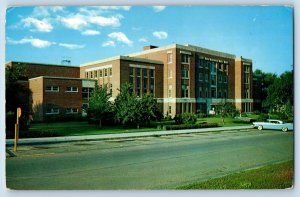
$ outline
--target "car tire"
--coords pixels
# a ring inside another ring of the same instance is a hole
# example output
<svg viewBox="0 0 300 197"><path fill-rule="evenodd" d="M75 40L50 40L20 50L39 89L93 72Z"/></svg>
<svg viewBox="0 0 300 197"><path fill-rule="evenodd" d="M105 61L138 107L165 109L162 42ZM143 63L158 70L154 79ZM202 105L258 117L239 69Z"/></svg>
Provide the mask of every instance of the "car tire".
<svg viewBox="0 0 300 197"><path fill-rule="evenodd" d="M263 126L259 125L261 126L258 126L258 130L263 130Z"/></svg>
<svg viewBox="0 0 300 197"><path fill-rule="evenodd" d="M283 132L287 132L288 130L289 129L285 127L283 128L282 129Z"/></svg>

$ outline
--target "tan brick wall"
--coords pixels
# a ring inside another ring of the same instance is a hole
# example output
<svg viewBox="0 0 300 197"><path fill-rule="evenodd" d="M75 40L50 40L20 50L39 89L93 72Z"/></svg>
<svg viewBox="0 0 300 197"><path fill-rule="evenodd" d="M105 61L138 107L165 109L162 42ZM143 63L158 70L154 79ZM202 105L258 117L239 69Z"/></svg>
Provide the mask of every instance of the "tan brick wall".
<svg viewBox="0 0 300 197"><path fill-rule="evenodd" d="M41 121L43 120L43 79L41 78L34 78L36 79L29 80L29 87L32 92L32 98L31 96L32 102L32 110L34 114L34 120Z"/></svg>

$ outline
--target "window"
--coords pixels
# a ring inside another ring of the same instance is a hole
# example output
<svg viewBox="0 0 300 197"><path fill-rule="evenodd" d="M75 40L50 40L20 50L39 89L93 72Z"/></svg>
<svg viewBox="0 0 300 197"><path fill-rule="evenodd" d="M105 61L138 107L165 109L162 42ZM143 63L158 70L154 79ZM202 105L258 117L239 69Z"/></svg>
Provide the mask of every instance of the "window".
<svg viewBox="0 0 300 197"><path fill-rule="evenodd" d="M133 68L131 67L129 67L129 75L132 76L133 76Z"/></svg>
<svg viewBox="0 0 300 197"><path fill-rule="evenodd" d="M211 73L215 73L216 71L215 63L213 62L211 62L211 67L210 65Z"/></svg>
<svg viewBox="0 0 300 197"><path fill-rule="evenodd" d="M218 82L221 83L222 81L222 76L220 75L218 75Z"/></svg>
<svg viewBox="0 0 300 197"><path fill-rule="evenodd" d="M250 66L248 65L244 65L244 71L245 73L249 73L250 69Z"/></svg>
<svg viewBox="0 0 300 197"><path fill-rule="evenodd" d="M129 82L131 85L135 85L134 84L133 78L134 80L133 76L130 76L129 78Z"/></svg>
<svg viewBox="0 0 300 197"><path fill-rule="evenodd" d="M208 82L208 74L205 74L205 81Z"/></svg>
<svg viewBox="0 0 300 197"><path fill-rule="evenodd" d="M199 81L203 81L203 73L199 73Z"/></svg>
<svg viewBox="0 0 300 197"><path fill-rule="evenodd" d="M250 98L249 89L247 88L245 88L244 93L244 98Z"/></svg>
<svg viewBox="0 0 300 197"><path fill-rule="evenodd" d="M223 65L225 71L227 71L228 67L228 65L226 64Z"/></svg>
<svg viewBox="0 0 300 197"><path fill-rule="evenodd" d="M88 72L85 72L85 78L88 78Z"/></svg>
<svg viewBox="0 0 300 197"><path fill-rule="evenodd" d="M112 94L112 87L113 87L111 83L110 85L110 87L109 92L111 96Z"/></svg>
<svg viewBox="0 0 300 197"><path fill-rule="evenodd" d="M168 112L170 115L172 111L172 107L170 106L168 106Z"/></svg>
<svg viewBox="0 0 300 197"><path fill-rule="evenodd" d="M136 87L139 88L140 88L141 84L141 79L139 78L137 78L137 82Z"/></svg>
<svg viewBox="0 0 300 197"><path fill-rule="evenodd" d="M186 85L182 85L181 94L181 96L185 98L189 97L189 86Z"/></svg>
<svg viewBox="0 0 300 197"><path fill-rule="evenodd" d="M222 70L222 64L218 63L218 69L221 70Z"/></svg>
<svg viewBox="0 0 300 197"><path fill-rule="evenodd" d="M216 98L216 88L211 88L211 96L212 98Z"/></svg>
<svg viewBox="0 0 300 197"><path fill-rule="evenodd" d="M147 69L143 69L143 76L144 78L148 78L148 70Z"/></svg>
<svg viewBox="0 0 300 197"><path fill-rule="evenodd" d="M136 76L139 77L141 76L141 69L140 68L136 68Z"/></svg>
<svg viewBox="0 0 300 197"><path fill-rule="evenodd" d="M249 74L244 74L244 83L247 84L249 83Z"/></svg>
<svg viewBox="0 0 300 197"><path fill-rule="evenodd" d="M207 99L208 97L208 89L206 87L205 96Z"/></svg>
<svg viewBox="0 0 300 197"><path fill-rule="evenodd" d="M94 71L94 77L97 78L97 73L98 75L97 71L98 70Z"/></svg>
<svg viewBox="0 0 300 197"><path fill-rule="evenodd" d="M66 110L66 114L77 114L78 113L78 109L76 108L67 108Z"/></svg>
<svg viewBox="0 0 300 197"><path fill-rule="evenodd" d="M107 69L104 69L104 75L105 77L108 76L108 72Z"/></svg>
<svg viewBox="0 0 300 197"><path fill-rule="evenodd" d="M172 85L169 85L168 92L168 96L169 98L172 97Z"/></svg>
<svg viewBox="0 0 300 197"><path fill-rule="evenodd" d="M59 109L57 108L50 108L46 109L46 115L59 114Z"/></svg>
<svg viewBox="0 0 300 197"><path fill-rule="evenodd" d="M227 83L227 79L228 81L226 74L223 78L224 83Z"/></svg>
<svg viewBox="0 0 300 197"><path fill-rule="evenodd" d="M223 96L225 98L227 98L227 91L224 91Z"/></svg>
<svg viewBox="0 0 300 197"><path fill-rule="evenodd" d="M216 75L211 75L211 85L216 85Z"/></svg>
<svg viewBox="0 0 300 197"><path fill-rule="evenodd" d="M220 90L218 93L218 98L222 98L222 92Z"/></svg>
<svg viewBox="0 0 300 197"><path fill-rule="evenodd" d="M168 78L172 78L172 69L169 69L168 72Z"/></svg>
<svg viewBox="0 0 300 197"><path fill-rule="evenodd" d="M199 96L201 99L202 95L202 87L199 87Z"/></svg>
<svg viewBox="0 0 300 197"><path fill-rule="evenodd" d="M151 78L150 81L150 93L154 94L154 78Z"/></svg>
<svg viewBox="0 0 300 197"><path fill-rule="evenodd" d="M59 92L59 87L57 86L46 86L46 90L44 91L49 92Z"/></svg>
<svg viewBox="0 0 300 197"><path fill-rule="evenodd" d="M185 54L181 54L181 62L184 63L189 63L189 55Z"/></svg>
<svg viewBox="0 0 300 197"><path fill-rule="evenodd" d="M112 68L109 68L109 76L112 76Z"/></svg>
<svg viewBox="0 0 300 197"><path fill-rule="evenodd" d="M78 88L76 87L67 87L66 90L66 92L78 92Z"/></svg>
<svg viewBox="0 0 300 197"><path fill-rule="evenodd" d="M147 89L148 87L148 78L144 78L143 81L143 85L144 89Z"/></svg>
<svg viewBox="0 0 300 197"><path fill-rule="evenodd" d="M150 77L153 78L154 78L154 70L151 69L150 72Z"/></svg>
<svg viewBox="0 0 300 197"><path fill-rule="evenodd" d="M103 70L99 70L99 76L100 78L103 77Z"/></svg>
<svg viewBox="0 0 300 197"><path fill-rule="evenodd" d="M90 78L93 78L93 71L91 71L90 74Z"/></svg>
<svg viewBox="0 0 300 197"><path fill-rule="evenodd" d="M172 53L168 53L167 55L167 59L168 63L172 63L173 55Z"/></svg>
<svg viewBox="0 0 300 197"><path fill-rule="evenodd" d="M182 65L181 68L181 77L184 78L189 78L189 73L188 66L184 65Z"/></svg>

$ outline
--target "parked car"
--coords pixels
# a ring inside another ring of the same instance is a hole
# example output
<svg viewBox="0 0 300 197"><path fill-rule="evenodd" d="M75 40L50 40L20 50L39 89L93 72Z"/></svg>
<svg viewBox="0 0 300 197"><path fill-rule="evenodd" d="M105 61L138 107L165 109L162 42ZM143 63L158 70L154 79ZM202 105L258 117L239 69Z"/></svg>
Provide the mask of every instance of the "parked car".
<svg viewBox="0 0 300 197"><path fill-rule="evenodd" d="M289 130L293 130L293 123L284 123L283 121L279 120L271 119L269 119L265 122L253 122L253 128L258 128L258 130L268 129L281 130L284 132L287 132Z"/></svg>

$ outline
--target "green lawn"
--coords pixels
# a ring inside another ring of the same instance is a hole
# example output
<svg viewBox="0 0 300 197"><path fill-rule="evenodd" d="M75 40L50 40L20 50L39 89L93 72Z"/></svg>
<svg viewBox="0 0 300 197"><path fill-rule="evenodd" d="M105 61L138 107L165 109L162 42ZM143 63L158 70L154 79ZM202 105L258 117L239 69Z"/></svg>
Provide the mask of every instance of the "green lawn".
<svg viewBox="0 0 300 197"><path fill-rule="evenodd" d="M91 124L86 123L88 122L64 122L60 123L33 123L28 131L32 132L36 132L53 133L60 135L58 136L66 136L87 135L92 135L105 134L118 133L137 132L154 131L158 129L154 128L126 128L119 126L103 126L102 128L96 127L98 126Z"/></svg>
<svg viewBox="0 0 300 197"><path fill-rule="evenodd" d="M260 168L242 172L218 178L207 180L209 181L200 182L192 184L179 187L176 189L237 189L278 189L291 188L293 185L294 164L293 161L289 161L283 163L271 165Z"/></svg>
<svg viewBox="0 0 300 197"><path fill-rule="evenodd" d="M198 118L197 123L207 122L208 123L216 123L220 126L236 126L251 125L249 124L251 123L243 122L235 118L225 118L224 121L224 125L223 125L222 118L218 117L209 117L207 118Z"/></svg>

